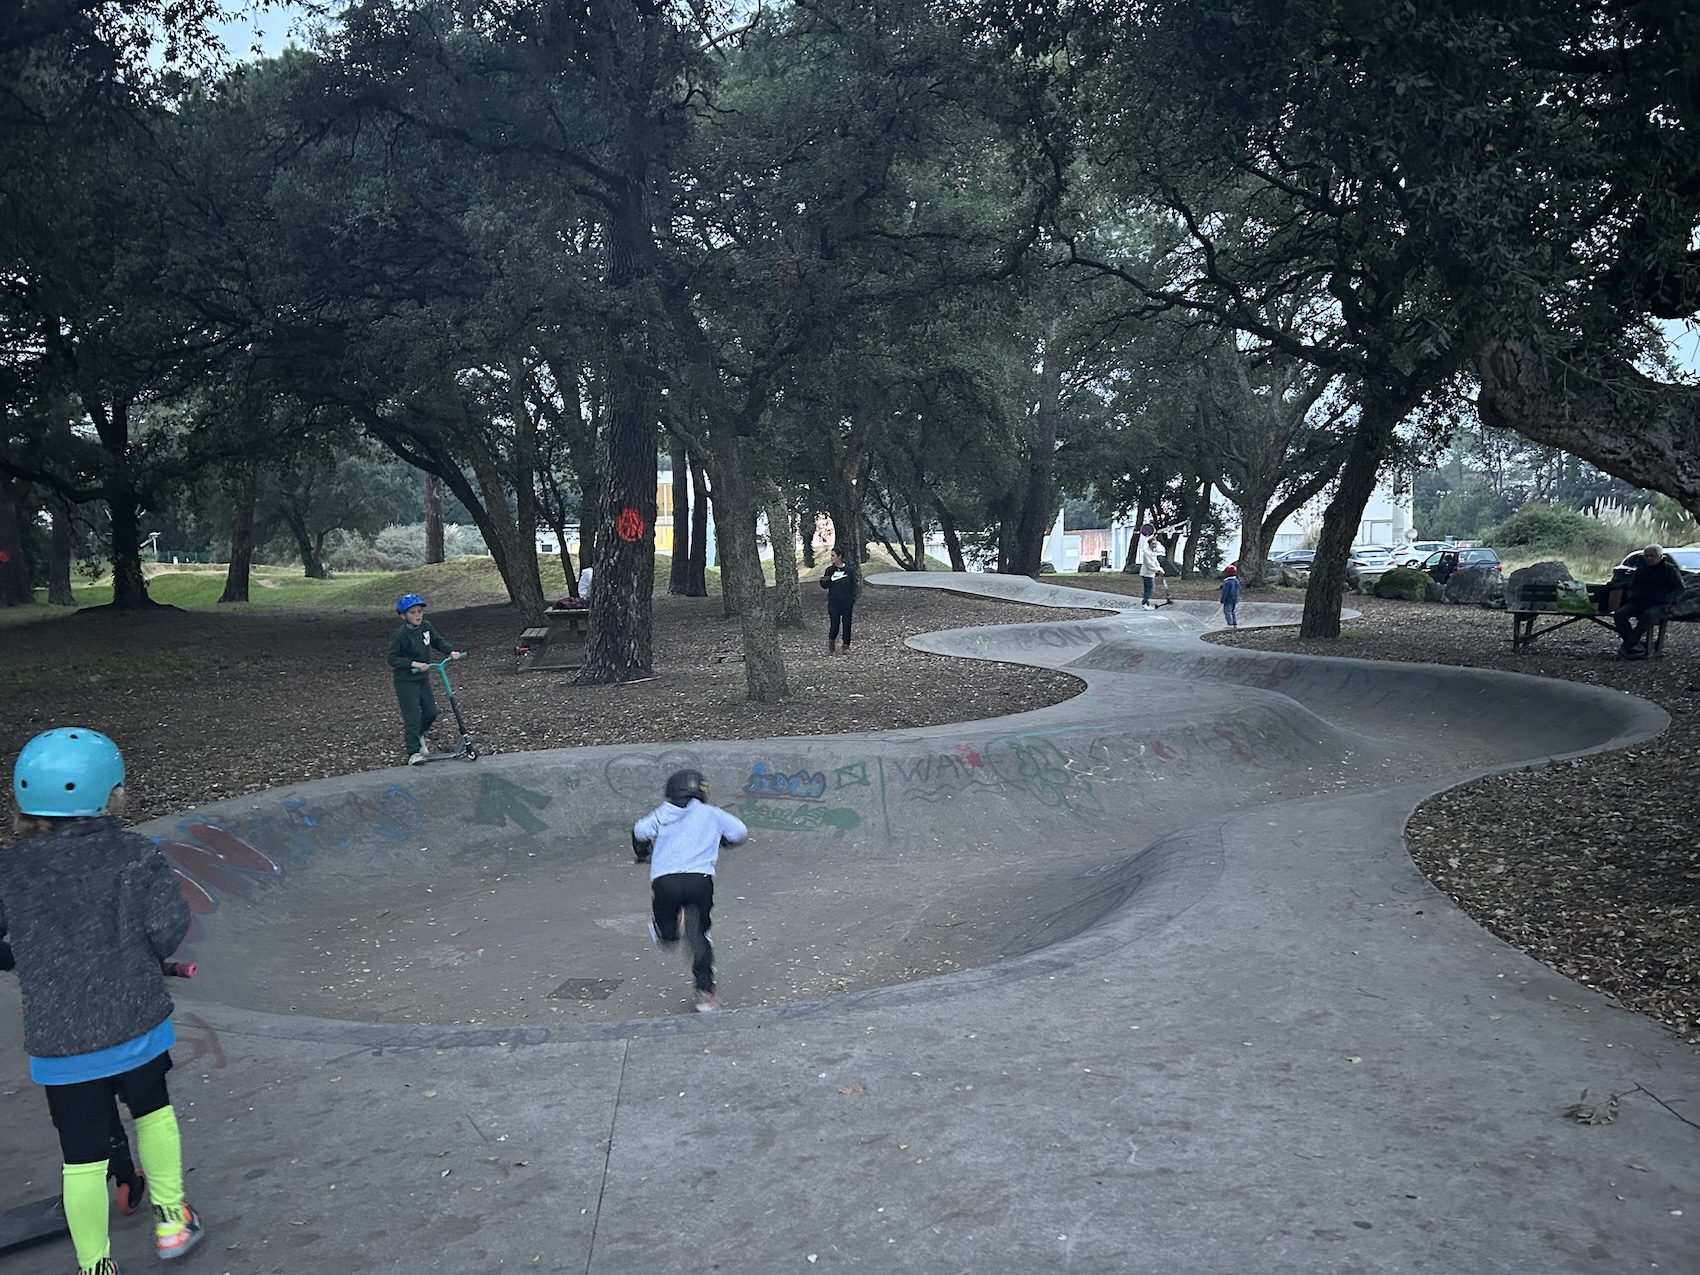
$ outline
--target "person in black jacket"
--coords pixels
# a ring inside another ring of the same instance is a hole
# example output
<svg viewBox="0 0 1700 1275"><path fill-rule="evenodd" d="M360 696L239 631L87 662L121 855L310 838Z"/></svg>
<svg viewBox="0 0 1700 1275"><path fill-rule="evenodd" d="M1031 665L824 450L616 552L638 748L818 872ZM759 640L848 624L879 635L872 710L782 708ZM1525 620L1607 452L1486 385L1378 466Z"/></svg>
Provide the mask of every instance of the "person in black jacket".
<svg viewBox="0 0 1700 1275"><path fill-rule="evenodd" d="M438 715L429 679L432 651L440 652L458 661L465 653L454 651L441 636L424 623L426 601L418 595L409 593L398 599L395 609L404 622L392 633L387 653L387 661L392 670L394 687L404 723L404 742L409 766L424 763L430 749L425 737Z"/></svg>
<svg viewBox="0 0 1700 1275"><path fill-rule="evenodd" d="M33 1080L44 1087L63 1157L63 1206L82 1275L116 1275L110 1248L106 1186L118 1097L131 1111L154 1217L156 1255L170 1260L189 1252L204 1236L202 1219L184 1200L180 1131L166 1086L174 1034L161 965L190 929L190 914L168 861L152 840L122 828L124 761L115 743L97 731L74 727L51 730L32 739L17 756L12 783L21 840L0 854L0 937L8 940L22 989L23 1039Z"/></svg>
<svg viewBox="0 0 1700 1275"><path fill-rule="evenodd" d="M1645 638L1647 630L1665 618L1670 607L1681 597L1686 587L1680 569L1664 555L1662 547L1654 543L1644 549L1642 561L1631 573L1627 582L1625 601L1614 614L1614 625L1622 640L1621 658L1646 658Z"/></svg>
<svg viewBox="0 0 1700 1275"><path fill-rule="evenodd" d="M831 553L831 561L820 581L821 587L828 591L829 641L829 655L836 653L840 626L843 634L843 655L851 654L853 609L859 593L860 583L857 573L846 564L845 554L841 548L834 548Z"/></svg>

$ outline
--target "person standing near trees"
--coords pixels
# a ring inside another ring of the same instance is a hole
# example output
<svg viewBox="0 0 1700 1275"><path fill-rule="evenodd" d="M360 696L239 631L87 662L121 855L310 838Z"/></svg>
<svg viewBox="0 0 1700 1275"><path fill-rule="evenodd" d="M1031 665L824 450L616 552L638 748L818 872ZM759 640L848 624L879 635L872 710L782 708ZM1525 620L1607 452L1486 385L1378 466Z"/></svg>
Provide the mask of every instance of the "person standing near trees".
<svg viewBox="0 0 1700 1275"><path fill-rule="evenodd" d="M409 593L398 599L395 608L404 621L391 636L386 660L392 668L394 687L403 719L407 764L417 765L425 762L429 750L424 736L437 718L437 710L429 680L430 657L433 649L459 661L465 653L453 650L442 637L424 624L426 601L419 595Z"/></svg>
<svg viewBox="0 0 1700 1275"><path fill-rule="evenodd" d="M45 731L25 745L14 764L13 787L20 841L0 854L0 937L0 968L14 963L22 987L23 1035L33 1081L43 1086L63 1155L63 1210L82 1275L117 1275L111 1254L106 1179L114 1150L117 1098L131 1111L155 1222L155 1248L159 1259L179 1259L205 1236L201 1217L184 1200L180 1128L165 1084L175 1038L161 964L184 939L192 919L169 863L152 840L122 828L125 772L122 754L110 738L84 727Z"/></svg>
<svg viewBox="0 0 1700 1275"><path fill-rule="evenodd" d="M851 654L853 609L860 592L860 580L857 572L847 565L842 548L836 547L831 552L830 564L822 576L820 584L828 592L829 642L829 656L836 653L839 633L842 625L844 655Z"/></svg>
<svg viewBox="0 0 1700 1275"><path fill-rule="evenodd" d="M1154 524L1147 522L1141 528L1136 550L1138 572L1142 579L1142 609L1153 609L1153 599L1156 576L1163 574L1155 543L1156 529Z"/></svg>

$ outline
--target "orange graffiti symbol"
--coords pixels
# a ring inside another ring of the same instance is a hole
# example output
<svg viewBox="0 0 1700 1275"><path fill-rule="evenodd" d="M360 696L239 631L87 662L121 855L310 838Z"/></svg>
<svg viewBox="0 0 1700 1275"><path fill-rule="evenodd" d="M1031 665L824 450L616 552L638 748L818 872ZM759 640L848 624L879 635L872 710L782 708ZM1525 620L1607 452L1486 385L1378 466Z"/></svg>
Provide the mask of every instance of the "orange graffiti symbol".
<svg viewBox="0 0 1700 1275"><path fill-rule="evenodd" d="M623 542L634 543L642 539L645 532L645 523L643 517L636 509L628 507L621 512L616 520L615 529L617 535Z"/></svg>

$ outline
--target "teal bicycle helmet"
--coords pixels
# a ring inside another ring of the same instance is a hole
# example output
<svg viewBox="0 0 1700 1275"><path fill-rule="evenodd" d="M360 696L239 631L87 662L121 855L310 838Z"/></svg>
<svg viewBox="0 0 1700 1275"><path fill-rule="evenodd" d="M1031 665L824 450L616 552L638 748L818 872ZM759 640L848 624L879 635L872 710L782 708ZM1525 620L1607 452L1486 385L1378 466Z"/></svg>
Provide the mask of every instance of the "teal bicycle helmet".
<svg viewBox="0 0 1700 1275"><path fill-rule="evenodd" d="M44 731L26 744L14 764L13 797L21 814L42 817L93 817L104 813L113 790L125 784L124 760L116 744L104 734L81 726Z"/></svg>

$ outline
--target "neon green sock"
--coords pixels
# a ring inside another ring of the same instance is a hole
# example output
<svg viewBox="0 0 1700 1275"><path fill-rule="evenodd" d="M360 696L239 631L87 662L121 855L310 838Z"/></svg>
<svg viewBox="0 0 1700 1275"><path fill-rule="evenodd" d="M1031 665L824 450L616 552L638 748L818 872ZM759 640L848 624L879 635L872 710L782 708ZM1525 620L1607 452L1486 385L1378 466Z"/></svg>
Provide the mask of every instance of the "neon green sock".
<svg viewBox="0 0 1700 1275"><path fill-rule="evenodd" d="M149 1197L153 1206L171 1209L183 1203L183 1180L179 1126L172 1106L168 1105L135 1120L136 1148L146 1176Z"/></svg>
<svg viewBox="0 0 1700 1275"><path fill-rule="evenodd" d="M80 1267L89 1270L110 1253L109 1209L106 1185L108 1161L63 1165L63 1206Z"/></svg>

